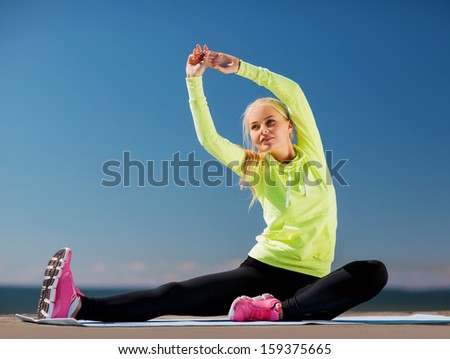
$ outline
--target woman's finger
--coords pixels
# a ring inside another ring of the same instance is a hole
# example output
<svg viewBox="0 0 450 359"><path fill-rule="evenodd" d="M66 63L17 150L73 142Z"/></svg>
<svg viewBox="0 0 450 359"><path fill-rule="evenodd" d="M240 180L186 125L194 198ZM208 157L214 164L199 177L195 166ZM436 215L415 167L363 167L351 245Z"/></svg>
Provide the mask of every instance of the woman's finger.
<svg viewBox="0 0 450 359"><path fill-rule="evenodd" d="M200 45L198 44L197 44L193 51L193 54L198 56L198 54L202 52L201 49Z"/></svg>
<svg viewBox="0 0 450 359"><path fill-rule="evenodd" d="M188 63L191 65L196 65L198 63L194 55L192 54L190 55L189 55L188 59Z"/></svg>

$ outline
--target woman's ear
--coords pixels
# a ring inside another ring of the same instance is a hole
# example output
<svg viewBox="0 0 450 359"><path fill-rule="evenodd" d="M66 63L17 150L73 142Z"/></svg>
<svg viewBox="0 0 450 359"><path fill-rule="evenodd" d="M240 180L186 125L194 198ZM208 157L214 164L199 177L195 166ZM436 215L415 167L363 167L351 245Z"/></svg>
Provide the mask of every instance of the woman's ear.
<svg viewBox="0 0 450 359"><path fill-rule="evenodd" d="M292 121L290 119L289 123L288 128L290 136L291 141L295 140L294 139L294 131L295 133Z"/></svg>

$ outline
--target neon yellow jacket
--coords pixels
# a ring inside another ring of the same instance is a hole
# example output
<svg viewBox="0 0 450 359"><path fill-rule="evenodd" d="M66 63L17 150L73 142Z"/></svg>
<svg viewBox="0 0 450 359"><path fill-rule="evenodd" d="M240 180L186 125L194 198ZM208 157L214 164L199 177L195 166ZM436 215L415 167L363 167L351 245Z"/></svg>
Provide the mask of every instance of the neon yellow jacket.
<svg viewBox="0 0 450 359"><path fill-rule="evenodd" d="M329 274L334 255L337 223L336 200L335 191L330 177L320 136L310 107L299 85L287 78L260 67L242 61L237 75L244 77L269 90L288 107L291 119L295 127L297 140L294 146L296 157L287 164L282 164L268 154L252 176L252 184L256 192L257 199L262 205L264 218L267 226L261 234L256 237L257 243L249 252L250 256L264 263L281 268L319 277ZM217 159L242 177L241 166L245 158L245 149L232 143L218 134L214 126L203 90L202 77L186 78L188 90L190 106L198 139L204 148Z"/></svg>

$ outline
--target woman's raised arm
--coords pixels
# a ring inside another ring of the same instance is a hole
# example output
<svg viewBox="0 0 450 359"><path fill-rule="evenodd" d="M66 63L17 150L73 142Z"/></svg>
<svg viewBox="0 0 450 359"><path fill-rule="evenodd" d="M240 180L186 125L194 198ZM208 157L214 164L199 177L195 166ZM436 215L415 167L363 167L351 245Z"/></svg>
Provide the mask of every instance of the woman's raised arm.
<svg viewBox="0 0 450 359"><path fill-rule="evenodd" d="M189 56L186 65L186 75L188 78L193 77L198 77L202 76L208 66L209 60L209 51L207 45L204 45L203 51L201 47L198 43L193 51Z"/></svg>

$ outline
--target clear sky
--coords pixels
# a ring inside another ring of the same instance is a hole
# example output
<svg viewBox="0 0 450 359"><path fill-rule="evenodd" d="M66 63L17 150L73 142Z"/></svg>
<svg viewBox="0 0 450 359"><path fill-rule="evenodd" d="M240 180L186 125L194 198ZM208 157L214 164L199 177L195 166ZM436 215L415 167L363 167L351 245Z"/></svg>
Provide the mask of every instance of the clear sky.
<svg viewBox="0 0 450 359"><path fill-rule="evenodd" d="M210 156L197 141L189 108L185 79L185 60L197 42L292 78L302 86L313 110L326 150L331 152L333 165L348 159L339 172L349 185L336 184L339 224L334 268L353 260L373 258L383 260L389 268L391 287L421 288L450 286L450 170L449 166L450 42L450 2L442 0L397 1L215 1L60 0L56 1L0 0L0 256L0 284L39 285L49 255L65 245L73 249L72 269L78 286L150 286L229 268L242 261L264 227L259 204L249 210L250 191L240 191L236 176L227 184L225 172L220 186L176 184L173 166L169 168L168 186L139 185L139 165L130 167L130 176L125 177L125 157L153 170L154 179L162 179L167 161L194 157L204 166L195 170L196 179L201 179ZM242 144L240 118L248 102L269 93L244 78L208 70L204 77L205 91L218 132L235 143ZM122 177L119 186L102 186L102 181L110 183L116 178L102 170L105 163ZM187 168L181 168L179 179L188 179Z"/></svg>

